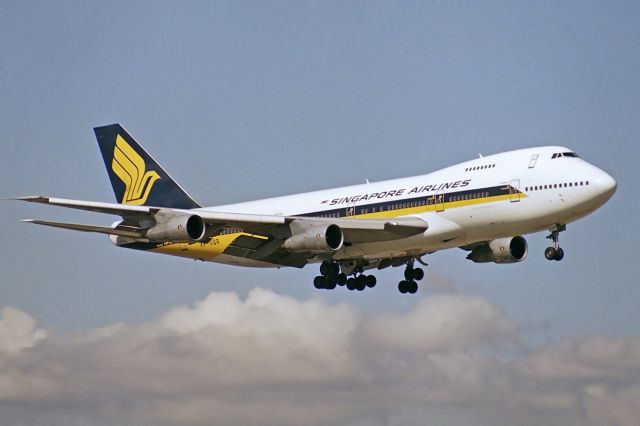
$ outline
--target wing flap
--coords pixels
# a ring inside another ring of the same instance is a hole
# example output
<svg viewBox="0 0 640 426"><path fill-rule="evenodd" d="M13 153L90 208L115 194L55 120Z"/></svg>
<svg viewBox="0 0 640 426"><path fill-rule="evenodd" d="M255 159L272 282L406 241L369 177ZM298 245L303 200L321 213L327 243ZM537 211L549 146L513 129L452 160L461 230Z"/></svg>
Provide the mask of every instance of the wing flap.
<svg viewBox="0 0 640 426"><path fill-rule="evenodd" d="M277 239L265 239L247 235L243 235L235 239L233 243L224 251L224 254L251 259L258 260L278 265L301 268L307 264L315 255L311 253L293 253L281 248L282 241Z"/></svg>

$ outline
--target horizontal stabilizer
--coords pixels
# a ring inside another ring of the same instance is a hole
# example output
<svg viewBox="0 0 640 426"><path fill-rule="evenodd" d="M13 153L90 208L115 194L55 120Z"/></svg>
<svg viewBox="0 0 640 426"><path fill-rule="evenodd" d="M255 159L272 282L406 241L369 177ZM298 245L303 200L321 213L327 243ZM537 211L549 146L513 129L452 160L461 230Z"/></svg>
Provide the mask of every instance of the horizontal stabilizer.
<svg viewBox="0 0 640 426"><path fill-rule="evenodd" d="M23 196L12 198L16 200L44 204L95 212L119 215L133 215L137 213L142 214L146 214L153 213L160 209L154 209L144 206L138 206L88 201L56 198L43 196Z"/></svg>
<svg viewBox="0 0 640 426"><path fill-rule="evenodd" d="M114 228L102 226L57 222L38 220L30 219L21 220L23 222L59 228L84 232L91 232L133 238L142 238L141 231L134 228L130 230L119 228Z"/></svg>

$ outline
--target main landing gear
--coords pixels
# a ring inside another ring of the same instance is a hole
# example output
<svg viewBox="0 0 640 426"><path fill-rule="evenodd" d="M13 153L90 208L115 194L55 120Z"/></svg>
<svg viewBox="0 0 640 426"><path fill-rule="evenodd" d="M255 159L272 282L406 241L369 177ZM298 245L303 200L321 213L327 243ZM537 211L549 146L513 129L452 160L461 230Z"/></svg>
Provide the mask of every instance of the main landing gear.
<svg viewBox="0 0 640 426"><path fill-rule="evenodd" d="M559 261L564 258L564 253L563 249L559 245L559 233L566 230L566 225L562 224L563 225L556 224L549 228L551 232L551 234L545 238L552 239L552 246L546 248L544 253L546 260L552 260Z"/></svg>
<svg viewBox="0 0 640 426"><path fill-rule="evenodd" d="M398 285L398 289L402 294L406 293L415 294L418 289L418 285L416 281L421 281L424 277L424 273L423 269L414 267L414 258L408 262L404 272L404 276L405 280L400 281Z"/></svg>
<svg viewBox="0 0 640 426"><path fill-rule="evenodd" d="M334 289L338 286L346 286L350 290L355 290L362 291L366 288L373 288L377 283L376 276L363 274L361 269L353 272L353 276L348 278L346 274L340 272L340 268L336 262L323 261L320 267L320 275L314 278L314 287L318 289Z"/></svg>
<svg viewBox="0 0 640 426"><path fill-rule="evenodd" d="M375 276L364 274L362 266L355 269L347 269L351 276L349 277L343 272L340 272L341 268L338 262L327 261L323 261L320 266L320 274L313 279L315 289L334 289L338 286L345 286L349 290L363 291L367 288L372 288L376 286L377 280ZM406 264L404 275L404 280L400 281L398 285L398 290L402 293L415 294L418 290L418 286L417 282L423 279L425 274L422 268L413 266L416 261L425 266L428 266L419 258L411 258ZM345 266L343 264L342 269L344 271ZM401 263L394 266L401 266Z"/></svg>

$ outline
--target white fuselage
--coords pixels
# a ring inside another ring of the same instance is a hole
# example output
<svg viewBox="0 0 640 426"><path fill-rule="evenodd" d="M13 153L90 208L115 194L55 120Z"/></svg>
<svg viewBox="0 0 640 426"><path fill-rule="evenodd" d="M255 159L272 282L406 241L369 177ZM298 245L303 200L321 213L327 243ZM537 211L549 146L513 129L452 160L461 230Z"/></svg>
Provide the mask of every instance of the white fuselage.
<svg viewBox="0 0 640 426"><path fill-rule="evenodd" d="M381 242L356 244L341 249L332 256L336 260L353 258L376 259L414 255L506 237L542 231L555 224L566 224L581 218L602 206L616 191L616 181L605 172L576 156L555 156L564 153L575 155L569 148L558 146L548 146L511 151L479 158L424 175L285 196L235 204L210 207L199 209L207 211L289 216L310 215L324 217L387 217L416 216L426 221L430 227L423 233L407 238ZM250 260L221 255L213 261L250 266L273 266Z"/></svg>

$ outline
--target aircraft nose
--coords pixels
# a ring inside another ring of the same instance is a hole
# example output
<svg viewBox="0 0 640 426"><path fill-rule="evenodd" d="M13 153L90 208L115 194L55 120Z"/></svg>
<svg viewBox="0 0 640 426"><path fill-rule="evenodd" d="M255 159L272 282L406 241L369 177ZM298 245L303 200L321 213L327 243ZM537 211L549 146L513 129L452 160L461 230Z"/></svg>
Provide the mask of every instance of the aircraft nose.
<svg viewBox="0 0 640 426"><path fill-rule="evenodd" d="M616 192L617 188L617 183L614 178L605 172L601 170L596 178L594 179L594 183L602 196L608 199Z"/></svg>

